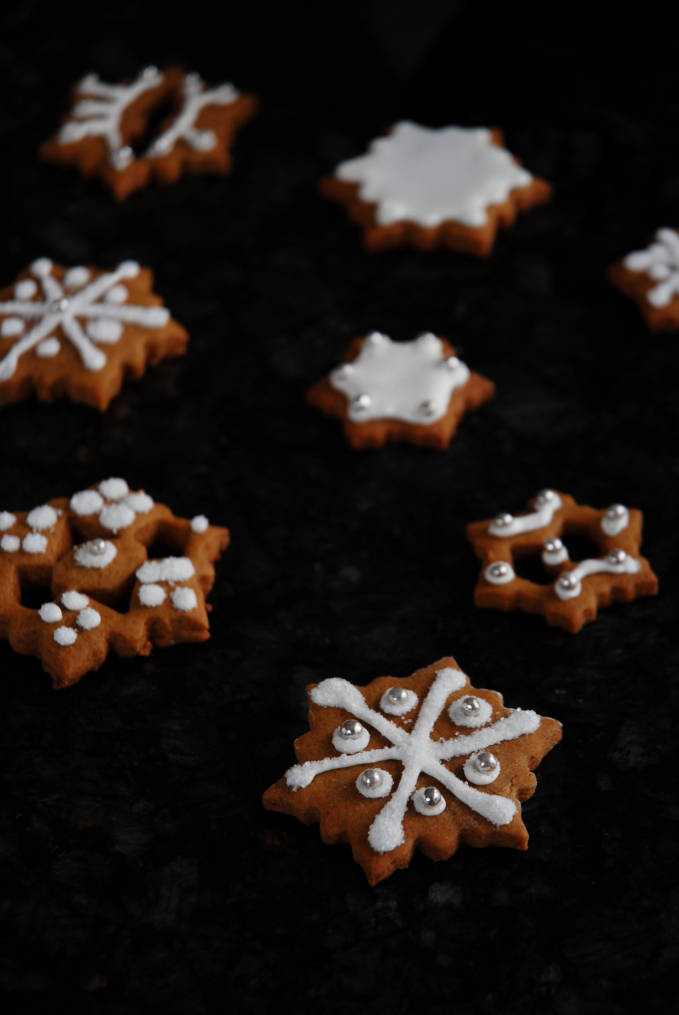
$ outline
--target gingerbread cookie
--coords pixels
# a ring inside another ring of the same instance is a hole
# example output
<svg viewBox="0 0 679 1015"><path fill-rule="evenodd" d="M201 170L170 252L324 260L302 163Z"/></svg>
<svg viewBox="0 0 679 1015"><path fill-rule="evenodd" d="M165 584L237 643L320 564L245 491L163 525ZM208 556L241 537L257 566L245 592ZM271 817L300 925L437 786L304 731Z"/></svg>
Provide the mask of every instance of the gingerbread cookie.
<svg viewBox="0 0 679 1015"><path fill-rule="evenodd" d="M653 242L644 250L632 252L609 269L609 278L615 287L635 301L648 328L654 332L679 330L679 231L663 227L656 232Z"/></svg>
<svg viewBox="0 0 679 1015"><path fill-rule="evenodd" d="M144 491L131 492L123 478L110 478L67 499L59 498L26 512L0 511L0 638L8 639L14 651L39 657L57 689L75 683L86 673L101 666L111 650L124 657L149 654L152 647L207 640L209 632L206 598L214 582L214 562L230 542L227 529L210 525L203 514L189 520L175 517L167 506L155 503Z"/></svg>
<svg viewBox="0 0 679 1015"><path fill-rule="evenodd" d="M409 342L394 342L387 336L374 331L366 337L357 339L350 345L344 363L311 387L306 394L309 403L323 412L341 419L346 438L354 449L383 447L388 441L407 442L422 446L443 449L448 445L466 411L476 408L493 396L495 388L492 382L468 369L457 357L453 346L428 332Z"/></svg>
<svg viewBox="0 0 679 1015"><path fill-rule="evenodd" d="M443 247L463 253L486 257L490 254L499 228L511 227L519 213L548 200L552 190L546 182L531 175L502 145L502 134L496 129L451 126L435 129L400 121L386 136L372 142L366 155L340 163L333 175L321 181L321 192L345 206L351 219L363 228L363 240L366 251L375 252L409 244L421 250Z"/></svg>
<svg viewBox="0 0 679 1015"><path fill-rule="evenodd" d="M56 164L77 166L85 177L96 176L105 182L119 200L146 185L152 178L167 183L176 181L183 172L202 173L226 173L231 167L230 149L236 130L255 114L257 103L253 96L239 93L230 83L208 88L197 73L186 74L179 68L169 68L166 72L150 65L132 81L114 84L104 82L95 74L88 74L74 88L74 105L57 134L42 145L41 156ZM151 117L170 100L175 110L149 144L136 154L133 146L142 139Z"/></svg>
<svg viewBox="0 0 679 1015"><path fill-rule="evenodd" d="M498 692L474 689L453 658L444 658L403 680L382 676L361 689L342 679L331 678L308 687L310 731L294 742L298 763L263 794L265 808L294 815L306 824L319 821L321 838L328 844L346 842L373 885L408 864L417 846L434 861L452 857L460 843L481 847L494 845L526 849L528 834L521 817L521 803L533 794L537 781L531 771L561 738L561 723L528 710L506 708Z"/></svg>
<svg viewBox="0 0 679 1015"><path fill-rule="evenodd" d="M475 606L507 611L514 609L543 615L548 624L576 633L587 623L595 619L598 609L614 602L628 602L639 597L655 595L659 586L647 560L640 555L642 516L640 511L616 503L602 511L576 504L572 497L546 488L537 495L529 512L515 516L504 512L495 518L470 524L466 532L483 567L474 594ZM538 554L550 579L547 584L539 584L516 574L516 559ZM567 546L569 537L588 538L601 549L601 557L571 561Z"/></svg>
<svg viewBox="0 0 679 1015"><path fill-rule="evenodd" d="M0 405L24 399L34 392L41 400L49 402L63 396L104 411L127 377L140 378L148 365L185 352L189 335L170 315L152 288L152 272L129 259L108 273L84 266L65 268L43 257L33 262L12 285L0 292Z"/></svg>

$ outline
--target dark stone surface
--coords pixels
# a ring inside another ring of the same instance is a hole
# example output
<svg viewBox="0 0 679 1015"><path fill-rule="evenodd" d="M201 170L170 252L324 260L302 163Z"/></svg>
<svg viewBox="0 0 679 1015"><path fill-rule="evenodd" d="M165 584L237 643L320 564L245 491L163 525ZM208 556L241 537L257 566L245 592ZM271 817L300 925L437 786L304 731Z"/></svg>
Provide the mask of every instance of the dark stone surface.
<svg viewBox="0 0 679 1015"><path fill-rule="evenodd" d="M23 3L4 12L0 64L6 94L0 127L8 183L0 256L3 284L36 255L106 266L130 255L155 268L158 290L193 337L186 359L161 365L124 390L104 416L63 402L52 407L31 402L1 411L1 507L26 508L118 473L184 515L202 512L232 528L233 544L217 573L210 643L158 651L146 660L111 660L73 689L55 694L38 663L1 646L0 984L6 1012L69 1008L95 1013L259 1011L382 1012L602 1015L663 1011L678 959L676 740L677 494L677 336L647 336L633 307L606 285L604 268L664 224L678 224L676 42L622 22L622 35L591 35L576 17L566 17L558 39L532 4L504 15L461 3L321 5L309 21L282 4L274 15L256 1L232 11L217 30L216 7L124 4L118 9ZM363 683L384 672L400 676L451 652L475 681L564 722L564 740L540 766L538 792L523 808L531 837L529 852L463 849L445 864L420 858L372 891L345 847L322 846L317 829L260 809L260 794L293 760L291 740L305 729L304 686L331 674ZM404 116L435 125L448 122L501 124L510 148L555 186L555 200L501 236L490 262L404 251L368 259L340 209L316 196L315 180L393 121ZM91 68L116 79L149 62L182 64L261 95L261 115L239 134L233 174L147 189L118 206L101 186L39 162L34 153L66 107L70 83ZM645 550L661 579L661 597L607 610L574 638L526 615L473 610L470 599L477 568L464 536L465 522L522 505L545 484L600 507L618 499L645 511ZM305 407L303 389L336 362L350 338L375 327L404 339L427 328L449 337L472 366L497 381L497 398L467 419L445 454L400 447L356 455L343 443L338 425Z"/></svg>

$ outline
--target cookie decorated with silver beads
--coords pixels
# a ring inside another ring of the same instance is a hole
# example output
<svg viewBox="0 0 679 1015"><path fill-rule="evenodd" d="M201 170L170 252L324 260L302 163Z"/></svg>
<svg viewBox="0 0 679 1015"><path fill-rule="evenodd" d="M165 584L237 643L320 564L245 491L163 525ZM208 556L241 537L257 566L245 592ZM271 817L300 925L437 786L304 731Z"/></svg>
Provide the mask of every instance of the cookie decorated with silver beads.
<svg viewBox="0 0 679 1015"><path fill-rule="evenodd" d="M642 513L617 502L601 510L577 504L571 496L544 488L531 502L530 509L517 515L502 511L495 518L467 525L467 535L482 566L474 594L475 606L506 611L515 609L543 615L548 624L576 633L587 623L595 619L599 608L657 594L658 583L649 563L641 554ZM586 537L600 549L600 556L573 561L568 550L569 537ZM520 557L538 556L545 570L546 583L537 583L518 574Z"/></svg>
<svg viewBox="0 0 679 1015"><path fill-rule="evenodd" d="M47 161L61 165L77 166L85 177L98 177L121 199L146 185L152 178L166 183L174 182L184 173L226 173L231 167L230 150L236 130L256 113L257 103L254 96L238 92L230 82L209 87L196 72L186 73L177 66L162 71L154 66L147 66L132 80L116 83L103 82L96 73L87 74L75 87L72 106L59 131L41 146L41 155ZM150 140L143 139L150 121L169 101L173 111L160 125Z"/></svg>
<svg viewBox="0 0 679 1015"><path fill-rule="evenodd" d="M403 120L395 125L385 136L373 141L364 155L342 162L320 185L322 193L345 207L351 219L362 227L364 248L373 253L408 244L424 251L441 248L481 257L490 256L499 229L512 226L519 214L548 200L552 192L549 184L528 172L503 146L502 133L497 129L453 126L431 128Z"/></svg>
<svg viewBox="0 0 679 1015"><path fill-rule="evenodd" d="M407 442L418 446L442 449L447 447L465 413L478 407L493 396L496 387L490 380L470 370L447 341L430 333L425 333L408 342L395 342L381 332L373 332L351 343L342 363L307 391L307 399L312 406L341 421L345 436L354 449L379 448L390 442Z"/></svg>
<svg viewBox="0 0 679 1015"><path fill-rule="evenodd" d="M16 652L38 657L58 689L77 682L85 673L102 666L110 650L122 656L148 655L153 647L206 640L209 636L207 596L215 579L213 564L230 542L228 529L211 525L203 514L190 519L177 518L167 506L155 502L144 490L131 490L123 478L111 477L68 498L57 498L23 513L0 509L0 635ZM163 556L153 549L161 543Z"/></svg>
<svg viewBox="0 0 679 1015"><path fill-rule="evenodd" d="M265 808L293 815L308 825L319 821L321 838L327 843L348 843L372 885L408 865L416 848L435 861L449 859L460 845L527 848L528 834L521 817L521 803L533 794L537 782L532 770L561 738L561 723L530 710L506 708L500 693L473 688L455 660L449 656L405 678L381 677L360 688L341 678L330 678L308 687L310 731L294 742L298 763L263 794Z"/></svg>
<svg viewBox="0 0 679 1015"><path fill-rule="evenodd" d="M652 240L646 248L632 252L609 268L608 275L611 282L617 289L635 302L649 330L654 332L679 331L679 231L672 228L662 228L657 230Z"/></svg>

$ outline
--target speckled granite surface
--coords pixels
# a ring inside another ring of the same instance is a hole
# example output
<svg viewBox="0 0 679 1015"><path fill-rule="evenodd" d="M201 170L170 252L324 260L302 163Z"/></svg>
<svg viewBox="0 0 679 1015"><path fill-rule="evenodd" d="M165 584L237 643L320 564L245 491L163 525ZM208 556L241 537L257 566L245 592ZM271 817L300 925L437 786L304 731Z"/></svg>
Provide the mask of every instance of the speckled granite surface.
<svg viewBox="0 0 679 1015"><path fill-rule="evenodd" d="M105 415L69 405L26 404L1 410L0 507L19 510L117 474L187 516L201 512L233 531L212 595L212 640L131 661L112 659L70 691L54 693L39 664L0 645L0 987L5 1011L78 1009L93 1013L269 1011L285 1001L296 1011L470 1013L604 1015L663 1010L678 958L676 739L677 493L677 337L648 337L633 307L607 285L603 269L665 224L679 225L672 40L583 40L572 23L558 43L528 15L520 30L467 5L419 4L417 23L405 5L374 3L313 15L310 38L288 10L268 18L258 2L234 13L217 32L200 4L171 19L165 7L126 4L78 24L60 8L27 3L4 14L0 70L9 87L0 125L11 194L3 209L2 282L38 255L105 266L130 256L155 268L156 288L192 336L187 358L163 364L123 391ZM403 676L445 654L454 654L474 683L564 722L564 741L540 765L538 792L523 808L531 839L528 852L463 849L445 864L420 858L372 891L345 847L324 847L316 829L260 809L260 793L293 762L292 740L306 728L304 686L332 674L363 683L382 673ZM555 200L502 235L490 262L404 251L368 259L341 210L316 196L315 180L395 120L406 116L425 123L499 123L512 150L555 187ZM233 175L148 189L118 206L102 187L36 161L35 152L66 106L70 82L91 68L115 79L149 63L182 62L209 80L228 78L261 96L261 115L238 136ZM661 579L660 597L606 610L576 637L547 627L537 618L472 609L476 564L464 537L465 522L521 506L545 484L600 507L618 499L646 513L645 551ZM360 455L347 449L337 424L305 407L303 390L334 363L352 337L375 327L403 340L426 328L450 338L470 365L497 382L497 398L466 419L445 453L397 447Z"/></svg>

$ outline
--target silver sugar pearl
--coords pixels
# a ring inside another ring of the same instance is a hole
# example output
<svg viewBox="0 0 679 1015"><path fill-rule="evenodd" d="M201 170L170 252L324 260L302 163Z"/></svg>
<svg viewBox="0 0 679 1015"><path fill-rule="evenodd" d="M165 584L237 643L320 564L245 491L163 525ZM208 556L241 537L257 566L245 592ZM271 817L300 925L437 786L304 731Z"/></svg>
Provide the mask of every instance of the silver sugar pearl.
<svg viewBox="0 0 679 1015"><path fill-rule="evenodd" d="M487 751L482 751L475 756L473 764L476 770L485 774L494 771L498 766L498 760L493 754Z"/></svg>
<svg viewBox="0 0 679 1015"><path fill-rule="evenodd" d="M103 538L98 537L89 541L86 545L88 552L96 556L101 556L106 552L107 544Z"/></svg>
<svg viewBox="0 0 679 1015"><path fill-rule="evenodd" d="M357 739L362 734L364 727L357 719L346 719L340 726L338 731L340 736L347 739Z"/></svg>
<svg viewBox="0 0 679 1015"><path fill-rule="evenodd" d="M496 515L494 522L497 527L503 528L508 526L514 521L512 514L507 512Z"/></svg>
<svg viewBox="0 0 679 1015"><path fill-rule="evenodd" d="M154 65L148 65L141 71L141 78L147 80L155 77L158 73L158 67Z"/></svg>
<svg viewBox="0 0 679 1015"><path fill-rule="evenodd" d="M172 142L166 135L162 135L156 139L151 146L150 150L151 154L160 155L166 154L172 149Z"/></svg>
<svg viewBox="0 0 679 1015"><path fill-rule="evenodd" d="M539 491L536 497L536 504L540 506L552 501L555 497L555 491L548 488L546 488Z"/></svg>
<svg viewBox="0 0 679 1015"><path fill-rule="evenodd" d="M63 313L68 309L69 305L69 300L64 297L57 299L53 300L50 304L50 310L53 312L59 312Z"/></svg>
<svg viewBox="0 0 679 1015"><path fill-rule="evenodd" d="M357 410L366 410L371 404L371 399L369 395L365 393L361 393L354 398L352 402L353 408Z"/></svg>
<svg viewBox="0 0 679 1015"><path fill-rule="evenodd" d="M199 151L204 152L208 151L214 147L216 142L216 138L214 132L211 130L200 130L195 133L193 137L193 146Z"/></svg>
<svg viewBox="0 0 679 1015"><path fill-rule="evenodd" d="M435 786L429 786L422 790L422 800L427 807L435 807L441 802L441 793Z"/></svg>
<svg viewBox="0 0 679 1015"><path fill-rule="evenodd" d="M195 87L202 85L202 79L200 75L196 72L189 72L185 77L185 83L190 86Z"/></svg>
<svg viewBox="0 0 679 1015"><path fill-rule="evenodd" d="M614 548L608 555L608 560L611 565L620 565L624 563L627 558L627 554L626 551L620 548Z"/></svg>
<svg viewBox="0 0 679 1015"><path fill-rule="evenodd" d="M453 355L448 357L443 361L447 369L453 371L457 369L460 365L460 359L456 356Z"/></svg>
<svg viewBox="0 0 679 1015"><path fill-rule="evenodd" d="M401 687L391 687L387 693L387 697L390 702L395 705L401 705L408 699L408 693L406 689Z"/></svg>
<svg viewBox="0 0 679 1015"><path fill-rule="evenodd" d="M425 400L418 405L418 410L419 414L425 416L429 417L433 415L435 411L433 403L431 400Z"/></svg>
<svg viewBox="0 0 679 1015"><path fill-rule="evenodd" d="M480 704L479 699L473 696L466 696L461 701L461 707L463 712L468 716L476 715L480 710L481 705Z"/></svg>
<svg viewBox="0 0 679 1015"><path fill-rule="evenodd" d="M559 551L563 548L563 544L560 538L555 537L553 538L549 538L544 541L544 546L545 550L549 553L555 553Z"/></svg>
<svg viewBox="0 0 679 1015"><path fill-rule="evenodd" d="M610 519L615 519L623 517L626 511L625 506L621 504L613 504L607 509L606 514Z"/></svg>
<svg viewBox="0 0 679 1015"><path fill-rule="evenodd" d="M569 574L563 574L559 579L559 584L564 590L571 591L577 587L577 581Z"/></svg>
<svg viewBox="0 0 679 1015"><path fill-rule="evenodd" d="M509 572L507 563L495 563L490 569L490 573L492 576L497 578L506 576Z"/></svg>
<svg viewBox="0 0 679 1015"><path fill-rule="evenodd" d="M363 788L367 790L371 790L380 786L383 781L382 773L376 769L365 769L360 776L360 783Z"/></svg>
<svg viewBox="0 0 679 1015"><path fill-rule="evenodd" d="M133 149L129 146L123 146L114 150L110 156L110 161L114 169L119 170L125 169L133 161L134 155Z"/></svg>

